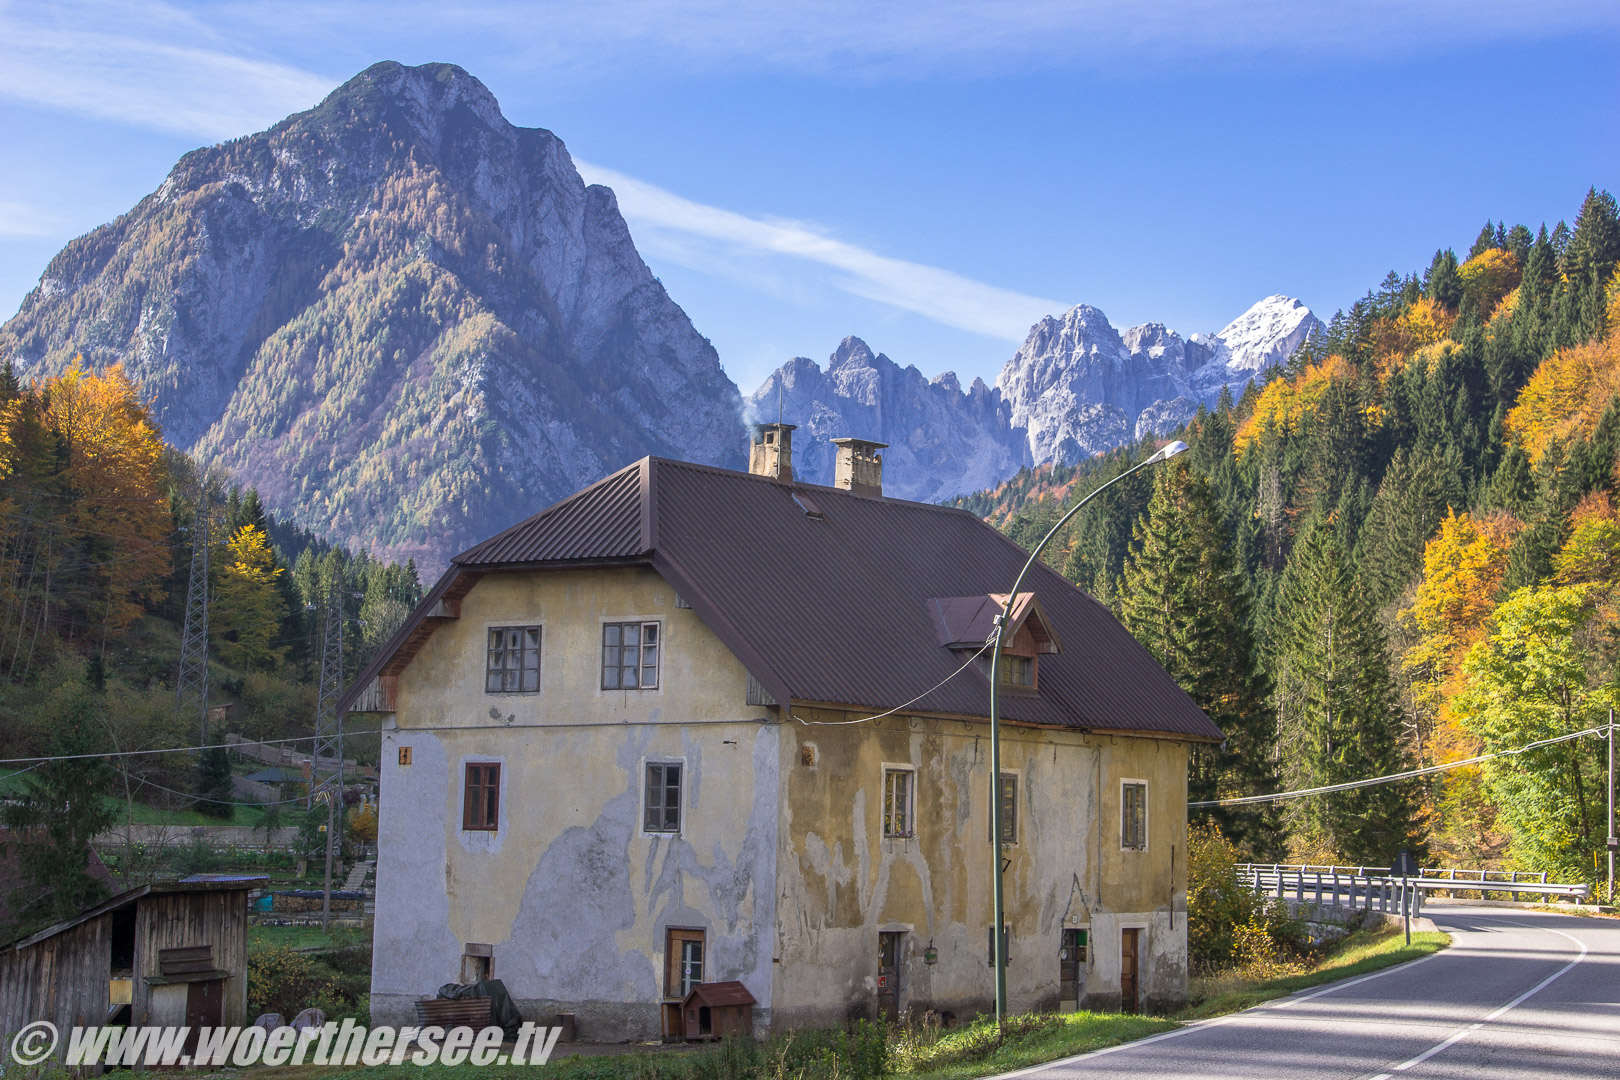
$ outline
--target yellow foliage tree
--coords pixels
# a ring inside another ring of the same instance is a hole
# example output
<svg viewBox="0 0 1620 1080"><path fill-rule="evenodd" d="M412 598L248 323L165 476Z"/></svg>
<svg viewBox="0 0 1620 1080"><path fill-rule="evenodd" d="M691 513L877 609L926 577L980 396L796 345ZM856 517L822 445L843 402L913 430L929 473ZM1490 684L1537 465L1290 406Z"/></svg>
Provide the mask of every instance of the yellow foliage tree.
<svg viewBox="0 0 1620 1080"><path fill-rule="evenodd" d="M1461 664L1470 647L1485 636L1506 571L1508 550L1521 524L1509 515L1498 514L1480 518L1451 512L1425 548L1424 571L1411 603L1398 616L1417 640L1402 656L1402 665L1410 676L1418 739L1426 761L1453 761L1477 755L1480 739L1461 725L1449 706L1462 684ZM1496 856L1507 841L1495 828L1495 813L1477 766L1448 773L1433 789L1432 833L1436 849L1460 860L1479 861Z"/></svg>
<svg viewBox="0 0 1620 1080"><path fill-rule="evenodd" d="M1234 437L1234 448L1241 454L1268 432L1286 433L1296 430L1302 420L1313 411L1334 380L1351 378L1355 371L1342 356L1332 355L1318 365L1310 365L1295 378L1276 378L1265 386L1255 403L1253 411L1240 425Z"/></svg>
<svg viewBox="0 0 1620 1080"><path fill-rule="evenodd" d="M1571 514L1571 534L1553 561L1555 582L1560 585L1620 585L1620 522L1616 519L1609 495L1601 491L1592 493L1583 498Z"/></svg>
<svg viewBox="0 0 1620 1080"><path fill-rule="evenodd" d="M1507 569L1507 551L1520 524L1506 514L1478 519L1467 513L1459 514L1452 510L1442 522L1438 533L1425 545L1423 574L1411 604L1399 614L1417 631L1418 641L1403 655L1403 667L1414 676L1414 692L1422 704L1437 710L1446 696L1445 689L1467 648L1482 635Z"/></svg>
<svg viewBox="0 0 1620 1080"><path fill-rule="evenodd" d="M1533 462L1538 462L1554 440L1566 442L1590 436L1611 400L1620 393L1620 350L1613 335L1606 340L1561 349L1542 362L1521 391L1504 421L1509 436L1524 448Z"/></svg>
<svg viewBox="0 0 1620 1080"><path fill-rule="evenodd" d="M162 582L169 569L170 550L165 542L170 524L161 434L150 412L119 363L99 373L85 371L78 360L61 376L49 378L35 388L48 422L60 435L67 452L68 472L73 491L64 525L82 538L94 560L103 568L106 593L105 626L116 631L139 614L142 601L152 602L163 595Z"/></svg>
<svg viewBox="0 0 1620 1080"><path fill-rule="evenodd" d="M1491 314L1500 301L1517 287L1521 271L1516 257L1509 251L1491 247L1461 265L1458 270L1466 299L1472 300L1479 312L1486 315Z"/></svg>
<svg viewBox="0 0 1620 1080"><path fill-rule="evenodd" d="M216 592L211 622L218 654L224 662L243 667L270 667L284 660L285 648L274 643L285 613L283 602L274 582L283 571L275 566L267 535L256 525L243 525L228 541L229 562L223 570Z"/></svg>

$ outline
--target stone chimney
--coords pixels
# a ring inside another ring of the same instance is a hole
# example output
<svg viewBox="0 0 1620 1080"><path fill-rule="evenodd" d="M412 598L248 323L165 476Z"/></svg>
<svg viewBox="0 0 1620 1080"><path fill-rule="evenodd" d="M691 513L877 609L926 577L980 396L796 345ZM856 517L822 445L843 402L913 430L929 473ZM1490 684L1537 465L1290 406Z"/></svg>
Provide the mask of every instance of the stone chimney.
<svg viewBox="0 0 1620 1080"><path fill-rule="evenodd" d="M882 459L876 451L886 448L888 444L853 438L840 438L831 440L838 447L835 470L834 486L849 491L854 494L870 497L882 497Z"/></svg>
<svg viewBox="0 0 1620 1080"><path fill-rule="evenodd" d="M749 470L752 474L773 477L784 483L791 483L793 479L791 437L796 425L775 423L771 424L754 424L751 441Z"/></svg>

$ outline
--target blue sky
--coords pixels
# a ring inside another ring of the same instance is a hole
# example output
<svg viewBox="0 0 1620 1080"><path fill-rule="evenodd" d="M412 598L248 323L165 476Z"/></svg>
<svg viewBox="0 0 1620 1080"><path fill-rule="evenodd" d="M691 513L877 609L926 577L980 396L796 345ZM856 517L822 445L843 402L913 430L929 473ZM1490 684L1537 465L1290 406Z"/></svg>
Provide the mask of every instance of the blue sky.
<svg viewBox="0 0 1620 1080"><path fill-rule="evenodd" d="M1393 270L1421 269L1439 244L1466 247L1487 217L1534 225L1572 216L1589 184L1620 190L1620 3L1480 0L1246 0L1011 0L925 4L816 0L743 5L713 0L598 0L592 3L166 3L138 0L0 4L0 307L9 315L62 243L134 205L189 148L267 127L378 59L457 62L491 86L512 122L556 131L591 178L615 186L640 250L746 392L793 354L822 359L852 333L903 364L992 380L1037 317L1085 301L1122 326L1157 319L1185 333L1215 330L1265 294L1297 295L1326 318Z"/></svg>

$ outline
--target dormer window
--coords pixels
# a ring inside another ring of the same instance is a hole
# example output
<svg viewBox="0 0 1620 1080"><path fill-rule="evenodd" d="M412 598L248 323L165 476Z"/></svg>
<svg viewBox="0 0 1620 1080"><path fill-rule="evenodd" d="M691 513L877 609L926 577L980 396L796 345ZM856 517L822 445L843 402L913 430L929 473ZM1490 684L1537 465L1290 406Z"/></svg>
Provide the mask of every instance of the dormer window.
<svg viewBox="0 0 1620 1080"><path fill-rule="evenodd" d="M1001 659L999 673L1000 682L1007 686L1033 689L1036 685L1036 658L1003 653Z"/></svg>
<svg viewBox="0 0 1620 1080"><path fill-rule="evenodd" d="M1062 645L1042 606L1033 593L1022 593L1006 615L1005 635L996 674L997 684L1010 691L1036 692L1039 686L1039 662L1041 655L1060 653ZM940 644L960 656L977 654L977 667L988 680L990 676L990 655L983 645L996 633L996 619L1003 614L1007 600L1006 594L985 594L976 596L935 598L927 601Z"/></svg>

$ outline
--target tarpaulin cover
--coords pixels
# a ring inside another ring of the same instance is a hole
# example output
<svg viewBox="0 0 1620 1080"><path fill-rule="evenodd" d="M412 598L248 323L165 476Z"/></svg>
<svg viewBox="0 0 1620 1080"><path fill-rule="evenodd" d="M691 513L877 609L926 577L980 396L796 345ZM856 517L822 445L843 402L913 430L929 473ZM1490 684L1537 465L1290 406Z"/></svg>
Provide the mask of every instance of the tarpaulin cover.
<svg viewBox="0 0 1620 1080"><path fill-rule="evenodd" d="M500 979L489 979L470 984L446 983L438 989L436 996L442 999L458 999L486 997L491 1000L490 1017L491 1023L502 1028L507 1041L512 1041L517 1038L523 1021L509 993Z"/></svg>

